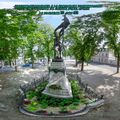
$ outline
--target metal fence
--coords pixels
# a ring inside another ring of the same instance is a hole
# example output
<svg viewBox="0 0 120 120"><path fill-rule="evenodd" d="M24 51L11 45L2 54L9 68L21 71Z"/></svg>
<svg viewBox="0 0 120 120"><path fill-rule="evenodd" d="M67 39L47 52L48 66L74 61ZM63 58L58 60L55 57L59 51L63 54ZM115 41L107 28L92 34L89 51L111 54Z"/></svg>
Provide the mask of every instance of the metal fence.
<svg viewBox="0 0 120 120"><path fill-rule="evenodd" d="M17 102L18 100L18 104L19 106L23 105L23 102L26 97L26 92L29 90L35 89L39 84L45 81L48 81L49 79L49 74L48 73L46 74L40 78L36 80L35 78L31 83L30 83L20 86L19 92L20 90L19 96ZM86 96L91 99L95 99L96 101L103 98L103 95L99 95L96 93L95 92L90 86L87 85L89 84L84 84L78 74L75 74L69 73L67 76L69 80L77 80L78 81L80 86L83 90L84 91ZM63 89L62 94L65 92Z"/></svg>
<svg viewBox="0 0 120 120"><path fill-rule="evenodd" d="M22 106L23 104L23 102L26 97L26 92L33 89L37 88L37 86L41 83L45 81L48 81L49 77L49 74L45 74L45 75L38 79L35 79L30 83L23 85L21 85L19 91L17 101L18 106Z"/></svg>
<svg viewBox="0 0 120 120"><path fill-rule="evenodd" d="M101 99L105 96L104 95L100 95L96 93L94 89L93 89L89 86L88 85L88 84L83 83L79 75L78 74L74 74L70 73L68 75L68 79L71 80L77 80L79 83L80 87L84 90L87 97L91 99L96 99L96 100Z"/></svg>

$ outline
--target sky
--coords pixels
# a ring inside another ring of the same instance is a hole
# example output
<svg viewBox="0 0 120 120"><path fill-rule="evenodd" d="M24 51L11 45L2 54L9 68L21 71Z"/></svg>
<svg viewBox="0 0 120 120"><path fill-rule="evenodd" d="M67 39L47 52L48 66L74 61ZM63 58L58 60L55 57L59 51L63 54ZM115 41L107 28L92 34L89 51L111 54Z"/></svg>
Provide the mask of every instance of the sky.
<svg viewBox="0 0 120 120"><path fill-rule="evenodd" d="M80 5L85 4L83 5L90 4L94 4L92 3L87 2L87 0L0 0L0 9L7 8L14 8L14 5L27 4L27 5L36 4L38 5L43 4L51 4L49 5L54 4L58 4L56 5L61 4L78 4ZM52 25L54 27L58 26L61 22L62 20L62 15L44 15L43 17L45 22ZM92 8L89 10L80 10L79 12L79 16L81 15L93 13L101 12L105 10L105 8ZM74 15L73 16L69 15L68 17L70 20L71 22ZM105 0L108 1L116 1L120 2L120 0ZM99 1L101 0L97 0L95 1Z"/></svg>

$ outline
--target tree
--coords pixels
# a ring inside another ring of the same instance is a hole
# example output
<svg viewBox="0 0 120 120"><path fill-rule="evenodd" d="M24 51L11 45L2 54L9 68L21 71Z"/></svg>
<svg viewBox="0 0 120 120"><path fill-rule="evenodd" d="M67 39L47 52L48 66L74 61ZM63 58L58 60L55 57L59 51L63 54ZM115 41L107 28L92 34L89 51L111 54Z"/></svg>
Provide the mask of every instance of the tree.
<svg viewBox="0 0 120 120"><path fill-rule="evenodd" d="M113 8L115 9L109 9L105 11L102 15L103 25L104 29L105 33L104 31L106 43L104 44L108 45L109 49L113 50L114 52L114 54L117 59L117 69L116 73L119 73L120 57L120 47L119 34L120 30L119 32L120 28L119 26L120 22L120 10Z"/></svg>
<svg viewBox="0 0 120 120"><path fill-rule="evenodd" d="M40 25L39 31L44 35L40 42L39 42L41 46L42 51L44 55L44 57L47 57L48 61L49 64L50 60L50 59L53 55L54 40L54 33L53 35L54 31L53 29L50 25L46 24L41 24L43 25Z"/></svg>
<svg viewBox="0 0 120 120"><path fill-rule="evenodd" d="M72 42L71 47L70 45L71 53L74 55L77 60L81 62L81 71L83 71L84 67L84 62L88 62L95 53L97 49L97 48L101 42L103 37L103 34L101 28L102 30L101 25L101 16L100 18L99 14L91 14L93 15L88 15L80 17L78 17L76 21L74 21L72 25L71 25L67 36L69 37L66 39L70 39Z"/></svg>
<svg viewBox="0 0 120 120"><path fill-rule="evenodd" d="M0 30L1 28L0 33L0 37L1 35L0 42L0 60L7 61L9 61L10 66L11 66L11 62L17 58L19 53L18 48L20 44L19 37L19 32L18 32L19 30L18 21L16 17L14 16L16 16L16 12L13 10L8 10L4 9L2 10L1 8L0 13L0 27L1 25Z"/></svg>
<svg viewBox="0 0 120 120"><path fill-rule="evenodd" d="M36 58L36 52L35 47L37 47L38 39L39 39L38 36L39 32L38 34L38 25L34 19L33 18L34 13L33 15L32 15L28 13L27 14L25 17L24 15L25 19L23 19L21 27L21 33L24 35L22 36L24 43L23 43L25 46L25 48L23 48L24 58L25 60L30 58L29 62L33 63L32 64L32 68L33 68L34 62Z"/></svg>
<svg viewBox="0 0 120 120"><path fill-rule="evenodd" d="M35 12L33 11L29 11L21 12L14 10L10 9L12 10L2 9L4 10L0 10L0 22L1 28L0 33L1 37L0 44L0 60L9 61L10 66L13 60L15 61L14 63L16 64L16 60L20 54L22 48L22 52L23 51L29 50L29 52L31 56L28 56L31 58L32 64L34 61L34 53L33 55L32 50L33 48L35 43L33 39L36 39L34 35L37 33L35 33L37 29L38 23L35 22L38 21L39 21L41 17L42 16L35 16ZM29 45L27 44L30 43Z"/></svg>

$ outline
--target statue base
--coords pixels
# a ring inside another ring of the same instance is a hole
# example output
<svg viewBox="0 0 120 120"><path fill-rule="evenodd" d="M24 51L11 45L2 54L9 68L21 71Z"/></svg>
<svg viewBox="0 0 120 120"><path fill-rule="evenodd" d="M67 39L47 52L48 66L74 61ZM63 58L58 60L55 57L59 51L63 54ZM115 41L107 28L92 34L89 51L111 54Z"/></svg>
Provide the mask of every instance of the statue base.
<svg viewBox="0 0 120 120"><path fill-rule="evenodd" d="M60 61L60 58L59 61L55 59L54 59L51 64L49 68L49 82L45 89L42 93L53 97L62 98L69 98L73 97L72 94L71 86L68 79L67 80L66 71L66 65L65 67L64 61Z"/></svg>

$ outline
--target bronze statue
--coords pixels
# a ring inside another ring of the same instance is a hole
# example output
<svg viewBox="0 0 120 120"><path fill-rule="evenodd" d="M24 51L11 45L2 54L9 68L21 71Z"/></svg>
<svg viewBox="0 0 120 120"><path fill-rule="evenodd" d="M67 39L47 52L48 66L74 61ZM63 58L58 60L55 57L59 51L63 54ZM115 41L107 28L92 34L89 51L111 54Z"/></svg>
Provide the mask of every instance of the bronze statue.
<svg viewBox="0 0 120 120"><path fill-rule="evenodd" d="M66 15L65 13L63 20L63 22L55 29L55 33L58 29L61 29L59 33L59 37L60 37L64 34L64 30L67 28L70 23L68 17L67 19Z"/></svg>
<svg viewBox="0 0 120 120"><path fill-rule="evenodd" d="M57 58L61 58L62 47L62 43L64 42L60 42L61 37L64 36L64 31L68 26L70 24L69 20L66 16L66 15L65 13L63 20L63 22L55 29L54 33L55 37L54 44L54 53L55 51L54 55L55 59L57 56ZM59 33L57 33L57 29L58 31L60 29Z"/></svg>

